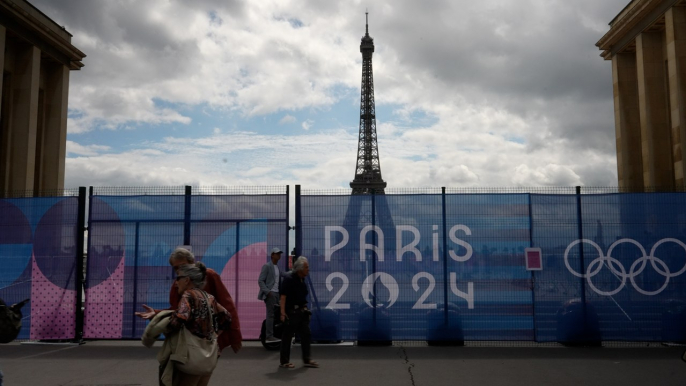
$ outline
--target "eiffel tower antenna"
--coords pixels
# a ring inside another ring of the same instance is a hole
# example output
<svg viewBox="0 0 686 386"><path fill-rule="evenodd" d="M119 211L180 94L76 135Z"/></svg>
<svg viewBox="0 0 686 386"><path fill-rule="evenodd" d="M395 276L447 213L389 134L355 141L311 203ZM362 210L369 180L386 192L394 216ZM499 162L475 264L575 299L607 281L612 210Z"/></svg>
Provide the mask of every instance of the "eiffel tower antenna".
<svg viewBox="0 0 686 386"><path fill-rule="evenodd" d="M374 50L373 38L369 37L368 26L368 12L366 12L366 35L361 39L360 50L362 54L362 76L359 133L356 170L354 179L350 184L353 194L384 194L384 190L387 184L382 178L379 159L376 128L374 93L372 62L372 57Z"/></svg>

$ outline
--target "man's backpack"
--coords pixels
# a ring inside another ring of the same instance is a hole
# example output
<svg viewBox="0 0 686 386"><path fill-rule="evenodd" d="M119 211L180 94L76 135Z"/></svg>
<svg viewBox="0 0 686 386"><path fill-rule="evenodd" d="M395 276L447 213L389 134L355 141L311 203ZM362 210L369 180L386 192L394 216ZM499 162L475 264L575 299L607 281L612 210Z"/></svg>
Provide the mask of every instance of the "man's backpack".
<svg viewBox="0 0 686 386"><path fill-rule="evenodd" d="M14 340L18 335L20 331L22 323L22 317L21 308L30 300L28 299L8 307L2 299L0 299L0 343L8 343Z"/></svg>

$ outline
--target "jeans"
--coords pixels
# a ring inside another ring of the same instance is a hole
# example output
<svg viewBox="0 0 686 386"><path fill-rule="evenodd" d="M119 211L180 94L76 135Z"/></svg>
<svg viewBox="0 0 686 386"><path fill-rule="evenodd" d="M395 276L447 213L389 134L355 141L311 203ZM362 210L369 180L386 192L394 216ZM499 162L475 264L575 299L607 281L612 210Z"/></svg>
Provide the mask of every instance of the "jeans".
<svg viewBox="0 0 686 386"><path fill-rule="evenodd" d="M309 363L311 358L311 346L310 316L309 314L304 313L302 309L292 310L287 312L288 318L284 326L282 335L280 357L281 364L290 363L290 355L291 341L295 333L299 335L301 340L302 358L304 363Z"/></svg>
<svg viewBox="0 0 686 386"><path fill-rule="evenodd" d="M266 306L267 313L266 315L265 338L268 339L274 338L273 331L275 313L274 311L274 307L279 304L279 294L276 292L270 292L267 296L264 301Z"/></svg>

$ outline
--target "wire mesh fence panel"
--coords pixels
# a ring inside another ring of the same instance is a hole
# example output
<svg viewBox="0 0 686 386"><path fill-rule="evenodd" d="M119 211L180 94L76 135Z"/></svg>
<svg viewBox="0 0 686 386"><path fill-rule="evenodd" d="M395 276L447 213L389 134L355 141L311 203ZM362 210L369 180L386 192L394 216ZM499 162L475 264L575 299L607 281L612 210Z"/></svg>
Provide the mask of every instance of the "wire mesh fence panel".
<svg viewBox="0 0 686 386"><path fill-rule="evenodd" d="M683 193L632 194L583 196L581 200L584 245L589 251L584 257L584 281L588 316L597 318L598 329L603 340L656 341L686 341L686 296L686 210L686 204ZM595 322L591 319L588 324L593 327Z"/></svg>
<svg viewBox="0 0 686 386"><path fill-rule="evenodd" d="M449 271L452 277L450 284L453 294L453 308L459 308L466 340L533 340L533 300L531 294L531 274L524 269L522 256L525 248L530 246L529 202L527 194L451 194L446 196L446 205L448 230L447 255Z"/></svg>
<svg viewBox="0 0 686 386"><path fill-rule="evenodd" d="M196 258L216 273L233 298L238 310L245 339L253 339L259 336L261 322L264 318L264 306L257 298L257 278L261 266L267 261L267 248L278 247L286 250L288 225L287 213L288 201L285 189L243 189L240 194L222 195L209 194L193 195L138 195L92 196L89 221L89 249L84 338L138 338L145 329L145 321L134 316L134 312L143 310L143 304L159 309L169 308L175 275L169 263L170 253L178 246L185 245L191 249ZM264 194L247 195L241 193L258 190Z"/></svg>
<svg viewBox="0 0 686 386"><path fill-rule="evenodd" d="M542 249L542 270L533 274L535 283L533 294L535 305L536 340L541 342L558 341L573 341L579 339L591 339L596 337L585 337L584 330L576 331L576 326L583 326L586 321L572 320L576 316L583 317L584 284L581 279L571 274L567 267L576 272L582 272L581 251L578 247L568 252L566 261L564 258L567 246L580 238L578 197L557 195L531 195L532 245Z"/></svg>
<svg viewBox="0 0 686 386"><path fill-rule="evenodd" d="M0 297L9 305L28 299L32 299L23 309L23 326L17 339L71 339L75 337L76 307L76 245L78 202L78 197L42 197L40 198L24 198L0 199L0 257L3 267L0 271Z"/></svg>
<svg viewBox="0 0 686 386"><path fill-rule="evenodd" d="M142 310L142 303L158 309L169 308L169 292L174 277L168 261L170 252L178 245L183 245L185 205L184 196L92 196L90 202L88 253L87 266L84 338L138 338L144 329L144 321L137 321L134 312Z"/></svg>
<svg viewBox="0 0 686 386"><path fill-rule="evenodd" d="M312 329L315 338L323 340L467 341L560 342L566 344L596 344L602 341L626 341L631 342L686 341L686 242L686 204L682 193L597 193L593 194L463 193L444 194L395 194L354 196L326 194L302 195L302 250L311 260ZM538 250L539 265L535 270L528 269L529 252Z"/></svg>
<svg viewBox="0 0 686 386"><path fill-rule="evenodd" d="M310 259L310 303L314 311L311 326L315 340L486 342L490 341L583 343L614 342L686 342L686 198L682 192L630 193L619 188L578 188L446 189L387 189L384 195L350 195L349 190L305 191L297 202L302 211L296 214L298 248ZM257 339L265 313L264 302L257 300L259 272L273 246L287 252L289 211L287 187L192 187L164 187L100 190L114 195L91 195L89 203L88 250L85 289L84 338L139 338L146 323L133 315L145 304L157 309L168 308L175 274L168 261L172 249L189 244L194 254L219 276L236 303L245 339ZM33 299L24 309L24 326L19 339L73 339L80 320L77 311L78 223L79 197L63 192L57 197L30 196L0 199L0 257L5 268L0 271L0 296L8 305L29 298ZM538 251L539 267L529 270L530 251Z"/></svg>
<svg viewBox="0 0 686 386"><path fill-rule="evenodd" d="M278 195L266 195L194 196L192 203L192 224L190 238L195 253L207 266L219 273L223 282L231 294L238 310L242 334L245 339L255 339L259 337L262 322L266 317L265 303L257 299L259 288L257 282L262 266L268 259L268 251L275 247L286 251L288 231L288 196L284 194ZM287 259L283 259L283 267Z"/></svg>

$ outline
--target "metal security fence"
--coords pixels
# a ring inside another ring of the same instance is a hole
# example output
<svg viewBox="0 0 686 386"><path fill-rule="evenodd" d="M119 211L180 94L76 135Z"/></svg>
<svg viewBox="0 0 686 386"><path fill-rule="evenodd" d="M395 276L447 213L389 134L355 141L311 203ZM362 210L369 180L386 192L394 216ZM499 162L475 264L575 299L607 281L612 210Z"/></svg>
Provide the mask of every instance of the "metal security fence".
<svg viewBox="0 0 686 386"><path fill-rule="evenodd" d="M256 283L260 268L268 258L267 250L273 247L288 249L288 187L184 187L182 195L178 188L99 188L93 190L90 198L87 279L85 283L86 293L84 338L138 338L145 329L145 321L134 316L134 312L142 309L142 303L157 309L169 308L169 292L175 276L167 259L174 248L181 245L189 246L199 261L218 273L231 294L238 309L244 337L250 339L258 338L265 308L257 298L258 289Z"/></svg>
<svg viewBox="0 0 686 386"><path fill-rule="evenodd" d="M324 340L394 341L399 340L460 341L517 340L544 342L587 343L604 341L686 341L686 276L686 196L682 193L619 193L614 189L589 188L544 188L541 193L521 192L501 193L468 189L445 189L438 193L425 190L412 194L387 189L384 195L351 196L335 191L296 192L297 251L310 258L311 299L314 310L312 325L314 337Z"/></svg>
<svg viewBox="0 0 686 386"><path fill-rule="evenodd" d="M54 340L73 339L79 326L77 311L80 307L78 281L78 262L83 250L83 232L79 224L83 224L83 209L85 205L85 189L47 192L14 192L7 198L0 198L0 258L2 266L0 270L0 297L9 305L28 299L32 299L23 309L23 327L17 339L49 339Z"/></svg>
<svg viewBox="0 0 686 386"><path fill-rule="evenodd" d="M348 189L303 191L296 185L294 211L289 207L289 187L182 187L102 187L54 192L22 192L0 199L0 258L5 269L0 270L0 296L9 304L32 298L24 310L24 326L19 339L48 340L139 338L146 324L132 314L146 304L159 309L169 307L169 293L174 274L168 263L169 252L179 245L188 245L196 256L219 275L236 302L245 339L257 339L265 312L263 303L257 299L259 270L272 246L289 251L289 217L295 216L295 253L310 258L310 303L314 312L311 325L316 341L352 340L378 342L400 341L457 343L498 341L585 344L603 342L686 342L686 196L684 192L637 193L613 188L453 188L387 189L383 195L351 195Z"/></svg>
<svg viewBox="0 0 686 386"><path fill-rule="evenodd" d="M0 296L8 305L31 298L24 310L23 327L19 340L79 340L83 338L112 339L139 338L146 324L132 314L144 304L159 308L169 308L169 293L174 274L168 263L168 256L175 247L185 245L192 249L198 259L217 272L233 297L241 318L243 334L248 340L258 337L264 312L262 302L257 300L256 278L263 263L268 259L267 250L275 246L288 250L289 190L287 186L255 187L91 187L88 194L86 188L49 192L28 191L7 193L0 201L0 259L4 268L0 272Z"/></svg>

